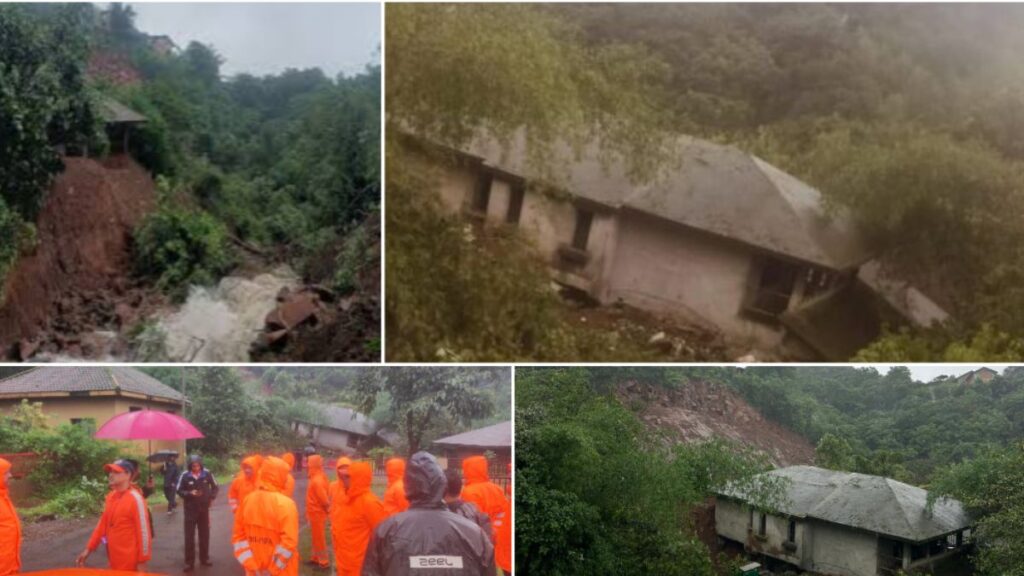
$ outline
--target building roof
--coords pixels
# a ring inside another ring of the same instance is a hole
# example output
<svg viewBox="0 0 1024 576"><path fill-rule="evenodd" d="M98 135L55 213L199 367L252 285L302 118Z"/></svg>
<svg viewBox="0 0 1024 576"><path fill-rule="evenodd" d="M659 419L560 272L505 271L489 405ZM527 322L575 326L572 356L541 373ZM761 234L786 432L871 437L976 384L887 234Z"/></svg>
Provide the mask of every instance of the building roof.
<svg viewBox="0 0 1024 576"><path fill-rule="evenodd" d="M107 123L143 123L147 120L144 116L113 99L107 96L103 96L100 103L101 107L100 114Z"/></svg>
<svg viewBox="0 0 1024 576"><path fill-rule="evenodd" d="M960 501L944 498L936 501L930 511L927 505L928 491L884 477L828 470L811 466L793 466L765 473L786 479L786 501L779 508L778 512L791 516L816 519L840 525L867 531L910 542L923 542L956 532L969 526L971 520ZM727 488L718 492L723 496L744 499L739 491Z"/></svg>
<svg viewBox="0 0 1024 576"><path fill-rule="evenodd" d="M555 156L569 165L562 187L576 196L615 208L630 209L738 241L778 254L837 270L847 269L867 261L872 255L848 213L839 210L826 214L819 191L757 157L733 147L684 136L678 139L678 165L669 169L653 183L640 185L632 184L622 163L602 164L596 145L576 155L566 145L557 150ZM486 165L530 179L545 179L527 160L525 138L520 135L508 148L489 138L478 138L463 152L481 159Z"/></svg>
<svg viewBox="0 0 1024 576"><path fill-rule="evenodd" d="M512 444L512 432L511 421L505 421L500 423L450 436L434 441L434 445L451 447L498 448L510 448Z"/></svg>
<svg viewBox="0 0 1024 576"><path fill-rule="evenodd" d="M346 407L330 405L321 408L325 420L321 425L331 428L342 431L365 436L372 436L378 431L378 424L372 419L365 415Z"/></svg>
<svg viewBox="0 0 1024 576"><path fill-rule="evenodd" d="M136 369L127 367L61 367L37 367L0 380L0 397L31 397L35 395L50 395L62 393L118 391L137 394L179 402L184 401L184 395L154 378Z"/></svg>

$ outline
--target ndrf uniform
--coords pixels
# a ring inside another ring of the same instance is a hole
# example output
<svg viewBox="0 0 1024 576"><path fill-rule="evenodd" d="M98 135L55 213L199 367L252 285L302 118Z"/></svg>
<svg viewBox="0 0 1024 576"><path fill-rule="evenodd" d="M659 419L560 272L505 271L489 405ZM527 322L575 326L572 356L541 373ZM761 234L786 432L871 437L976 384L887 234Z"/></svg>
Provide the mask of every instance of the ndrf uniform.
<svg viewBox="0 0 1024 576"><path fill-rule="evenodd" d="M244 498L236 514L232 537L234 556L246 571L247 576L297 576L299 571L298 545L299 517L296 503L283 493L287 486L288 465L280 458L270 457L263 462L258 489Z"/></svg>

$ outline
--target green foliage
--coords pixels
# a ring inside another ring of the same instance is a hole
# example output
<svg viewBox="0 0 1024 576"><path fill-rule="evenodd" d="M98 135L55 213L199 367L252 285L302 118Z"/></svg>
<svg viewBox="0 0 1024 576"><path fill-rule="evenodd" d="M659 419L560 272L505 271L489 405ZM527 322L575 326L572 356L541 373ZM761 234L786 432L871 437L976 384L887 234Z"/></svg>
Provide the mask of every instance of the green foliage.
<svg viewBox="0 0 1024 576"><path fill-rule="evenodd" d="M0 197L0 286L4 285L6 277L24 248L32 245L35 241L35 227L26 222L15 212L7 207L2 197ZM0 304L2 304L2 295L0 295Z"/></svg>
<svg viewBox="0 0 1024 576"><path fill-rule="evenodd" d="M23 511L23 516L28 520L41 517L55 517L59 519L77 519L95 517L103 511L104 499L108 489L108 483L102 480L92 479L82 476L76 484L69 484L53 494L49 500L43 504Z"/></svg>
<svg viewBox="0 0 1024 576"><path fill-rule="evenodd" d="M157 286L178 298L184 298L190 285L211 285L232 266L232 256L229 248L226 230L220 222L204 211L185 208L174 205L168 200L164 200L157 211L147 215L136 231L134 247L136 269L142 275L155 280Z"/></svg>
<svg viewBox="0 0 1024 576"><path fill-rule="evenodd" d="M689 519L691 512L709 496L712 489L733 482L747 488L760 504L770 508L780 498L779 486L759 481L756 473L766 470L765 458L717 442L668 448L645 430L641 422L609 394L600 392L605 386L591 381L592 370L584 368L528 368L518 370L516 383L517 511L517 565L525 572L551 574L696 575L709 576L713 573L709 552L697 538Z"/></svg>
<svg viewBox="0 0 1024 576"><path fill-rule="evenodd" d="M1019 536L1024 527L1024 443L1018 442L1010 446L989 451L970 461L952 466L940 473L932 488L932 497L950 496L961 500L975 516L977 527L974 538L978 545L976 565L981 576L1024 576L1024 541Z"/></svg>
<svg viewBox="0 0 1024 576"><path fill-rule="evenodd" d="M370 251L371 241L368 237L366 227L362 226L353 231L344 241L344 247L337 257L337 264L332 284L333 289L342 294L350 293L359 289L359 274L366 266L379 266L379 258L374 258L375 254Z"/></svg>

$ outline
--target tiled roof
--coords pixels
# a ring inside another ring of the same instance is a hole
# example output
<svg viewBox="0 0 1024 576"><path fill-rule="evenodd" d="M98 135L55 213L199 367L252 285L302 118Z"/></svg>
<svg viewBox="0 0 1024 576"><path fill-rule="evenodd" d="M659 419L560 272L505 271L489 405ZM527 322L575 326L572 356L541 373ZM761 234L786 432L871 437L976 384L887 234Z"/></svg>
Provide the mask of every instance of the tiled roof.
<svg viewBox="0 0 1024 576"><path fill-rule="evenodd" d="M493 425L450 436L434 441L434 445L456 447L471 447L504 448L511 447L512 441L512 432L511 421L506 421Z"/></svg>
<svg viewBox="0 0 1024 576"><path fill-rule="evenodd" d="M0 380L0 396L10 396L70 392L111 391L117 390L168 399L180 402L184 398L181 393L156 379L136 369L125 367L38 367Z"/></svg>

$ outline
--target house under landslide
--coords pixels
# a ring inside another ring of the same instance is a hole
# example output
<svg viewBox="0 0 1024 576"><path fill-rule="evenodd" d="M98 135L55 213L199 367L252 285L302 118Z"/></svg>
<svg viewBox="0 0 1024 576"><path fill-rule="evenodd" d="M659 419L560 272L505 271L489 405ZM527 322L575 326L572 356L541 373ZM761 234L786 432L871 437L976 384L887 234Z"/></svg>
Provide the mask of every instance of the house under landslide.
<svg viewBox="0 0 1024 576"><path fill-rule="evenodd" d="M517 227L535 244L558 283L583 292L605 305L618 302L721 332L729 342L756 350L786 351L788 355L844 361L875 338L885 324L926 326L947 319L947 314L918 290L883 269L848 214L840 210L826 211L819 191L757 157L732 147L685 136L678 139L678 164L649 184L633 184L621 163L602 164L594 146L576 156L565 147L557 156L567 167L554 186L529 162L524 137L506 147L482 137L460 151L436 147L410 137L429 158L441 158L440 198L445 209L488 225Z"/></svg>

